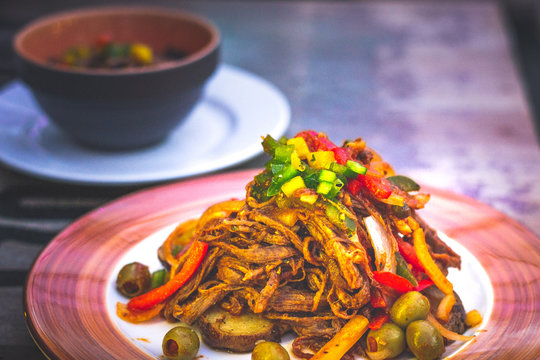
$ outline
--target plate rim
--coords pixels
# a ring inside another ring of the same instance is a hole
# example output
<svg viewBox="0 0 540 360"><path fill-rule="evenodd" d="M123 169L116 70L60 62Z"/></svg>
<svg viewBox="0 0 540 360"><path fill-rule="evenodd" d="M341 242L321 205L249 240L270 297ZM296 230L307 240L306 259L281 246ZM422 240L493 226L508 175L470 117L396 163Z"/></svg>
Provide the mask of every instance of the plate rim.
<svg viewBox="0 0 540 360"><path fill-rule="evenodd" d="M31 279L36 276L37 265L50 248L68 240L66 237L81 227L103 219L102 218L132 202L136 202L142 197L155 198L160 192L167 194L184 190L189 190L191 186L211 185L217 183L226 183L227 192L218 197L225 198L231 195L230 185L246 184L240 181L252 178L261 169L251 169L206 176L201 178L182 181L170 184L161 185L133 192L110 202L99 208L92 211L75 221L52 240L36 259L30 270L24 287L23 304L27 326L34 340L42 352L49 358L63 360L51 347L47 346L36 328L28 297L29 288ZM531 231L513 219L497 210L472 198L446 190L425 186L428 192L440 199L452 198L464 203L482 207L492 213L501 221L507 222L511 228L521 235L520 240L528 239L533 242L532 246L538 257L540 246L540 239ZM482 258L478 258L477 249L471 249L463 243L462 232L458 229L456 235L446 234L464 246L477 258L490 278L493 270L492 266L486 267ZM469 358L467 354L462 354L472 347L468 346L451 357L455 359ZM494 305L492 314L501 307L501 301L494 293ZM533 351L540 353L540 339L537 338ZM474 358L493 358L489 355L474 353ZM141 353L141 358L150 358L133 344L130 345ZM241 188L231 193L241 194L245 188ZM485 327L489 329L493 319L489 319ZM180 206L166 211L179 211ZM476 343L482 343L484 338L480 338ZM132 240L132 245L137 244L137 240ZM540 319L540 314L536 313L536 319ZM494 289L499 285L491 283ZM209 196L215 196L216 192L212 192ZM536 264L536 270L539 269L540 264ZM204 202L212 201L207 198ZM126 247L124 254L130 247ZM482 349L472 348L476 351ZM160 217L160 213L154 216ZM139 241L144 240L143 236ZM515 286L519 285L509 284Z"/></svg>

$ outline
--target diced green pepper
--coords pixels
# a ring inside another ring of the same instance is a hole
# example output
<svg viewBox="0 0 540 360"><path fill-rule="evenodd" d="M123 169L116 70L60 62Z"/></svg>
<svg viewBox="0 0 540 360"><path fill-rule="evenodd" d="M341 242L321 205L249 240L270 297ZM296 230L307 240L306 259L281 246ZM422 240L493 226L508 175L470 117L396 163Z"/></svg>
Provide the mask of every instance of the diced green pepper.
<svg viewBox="0 0 540 360"><path fill-rule="evenodd" d="M324 181L322 181L318 184L316 192L323 195L326 195L331 191L333 187L333 183Z"/></svg>
<svg viewBox="0 0 540 360"><path fill-rule="evenodd" d="M334 224L339 226L341 224L340 213L337 207L331 204L327 204L325 213L329 220Z"/></svg>
<svg viewBox="0 0 540 360"><path fill-rule="evenodd" d="M266 195L269 197L272 197L276 195L280 192L282 184L283 183L279 183L273 180L272 181L269 187L268 187Z"/></svg>
<svg viewBox="0 0 540 360"><path fill-rule="evenodd" d="M270 169L272 173L273 174L277 174L281 172L284 169L285 165L284 163L280 163L270 162L269 165L270 165Z"/></svg>
<svg viewBox="0 0 540 360"><path fill-rule="evenodd" d="M357 176L361 174L363 175L367 172L367 168L361 164L357 162L349 160L346 163L346 169L344 173L345 176L349 178L354 178L359 177Z"/></svg>
<svg viewBox="0 0 540 360"><path fill-rule="evenodd" d="M274 156L274 160L280 162L285 163L289 163L291 159L291 155L294 150L295 150L294 145L279 145L275 150Z"/></svg>
<svg viewBox="0 0 540 360"><path fill-rule="evenodd" d="M353 233L356 232L356 225L355 220L349 217L345 216L345 217L344 221L345 225L349 231Z"/></svg>
<svg viewBox="0 0 540 360"><path fill-rule="evenodd" d="M319 179L318 181L320 171L309 167L302 173L302 176L307 187L312 189L316 189L318 185L319 181Z"/></svg>
<svg viewBox="0 0 540 360"><path fill-rule="evenodd" d="M268 135L263 139L262 144L264 152L271 156L274 156L275 149L279 146L280 146L279 142L275 140L272 136Z"/></svg>
<svg viewBox="0 0 540 360"><path fill-rule="evenodd" d="M328 197L332 198L336 197L345 184L344 183L341 179L337 178L336 178L333 183L332 189L330 191L327 195Z"/></svg>
<svg viewBox="0 0 540 360"><path fill-rule="evenodd" d="M270 185L273 177L271 172L269 170L265 170L254 177L255 182L252 188L251 195L259 202L264 202L268 200L268 196L266 195L267 189Z"/></svg>
<svg viewBox="0 0 540 360"><path fill-rule="evenodd" d="M279 193L283 184L294 177L300 173L290 164L286 164L283 169L276 174L274 176L267 191L267 196L272 197Z"/></svg>
<svg viewBox="0 0 540 360"><path fill-rule="evenodd" d="M329 169L338 174L339 174L343 175L347 169L347 167L343 165L336 162L332 162L334 163L331 163Z"/></svg>
<svg viewBox="0 0 540 360"><path fill-rule="evenodd" d="M165 283L167 279L167 272L165 269L161 269L156 271L151 274L151 289L157 288Z"/></svg>
<svg viewBox="0 0 540 360"><path fill-rule="evenodd" d="M282 138L281 136L278 142L279 142L279 144L283 145L287 145L288 139L286 136L282 136Z"/></svg>
<svg viewBox="0 0 540 360"><path fill-rule="evenodd" d="M285 181L289 180L300 173L295 169L293 165L289 164L288 164L279 172L275 175L275 178L284 180Z"/></svg>
<svg viewBox="0 0 540 360"><path fill-rule="evenodd" d="M319 181L323 182L327 182L332 183L336 180L337 176L335 172L328 170L324 169L320 171L319 177Z"/></svg>
<svg viewBox="0 0 540 360"><path fill-rule="evenodd" d="M354 234L356 231L356 224L352 214L340 203L326 200L328 201L325 212L330 222L342 229L349 232L350 234Z"/></svg>
<svg viewBox="0 0 540 360"><path fill-rule="evenodd" d="M400 253L396 251L395 255L396 263L396 273L402 277L410 281L413 286L417 286L419 284L418 283L416 279L407 265L407 263Z"/></svg>

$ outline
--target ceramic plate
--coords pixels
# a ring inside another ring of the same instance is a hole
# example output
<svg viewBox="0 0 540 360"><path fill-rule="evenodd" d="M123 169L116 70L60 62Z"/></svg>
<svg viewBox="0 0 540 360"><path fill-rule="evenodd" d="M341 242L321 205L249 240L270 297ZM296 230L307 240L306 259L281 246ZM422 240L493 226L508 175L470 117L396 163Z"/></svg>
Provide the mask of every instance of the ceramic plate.
<svg viewBox="0 0 540 360"><path fill-rule="evenodd" d="M222 169L245 161L261 153L260 137L270 133L274 138L283 135L290 123L290 109L286 98L273 84L249 72L227 65L222 65L207 85L203 98L186 121L173 131L165 141L155 146L135 151L113 152L94 150L76 145L59 131L41 111L25 85L17 81L9 85L0 92L0 161L13 168L26 173L44 178L75 183L120 185L139 184L187 177Z"/></svg>
<svg viewBox="0 0 540 360"><path fill-rule="evenodd" d="M252 170L210 176L153 188L128 195L86 215L68 227L50 243L36 261L29 275L25 289L24 304L28 327L34 339L46 356L52 359L90 358L107 359L161 359L161 337L171 325L159 320L137 325L126 324L115 316L115 301L125 301L114 291L114 279L119 268L128 261L139 260L157 269L156 249L178 222L197 217L211 204L234 197L244 198L244 186L256 173ZM537 359L540 354L540 314L538 310L538 295L540 291L540 239L511 219L493 209L468 198L444 191L425 187L424 190L432 194L429 204L422 212L424 219L439 230L448 244L462 256L463 264L461 271L453 271L450 276L467 309L477 308L485 315L475 342L469 343L457 343L448 348L446 355L453 359L506 359L510 356L516 359ZM201 359L250 359L248 354L235 355L212 351L203 345L201 351ZM284 345L290 347L290 338L285 338Z"/></svg>

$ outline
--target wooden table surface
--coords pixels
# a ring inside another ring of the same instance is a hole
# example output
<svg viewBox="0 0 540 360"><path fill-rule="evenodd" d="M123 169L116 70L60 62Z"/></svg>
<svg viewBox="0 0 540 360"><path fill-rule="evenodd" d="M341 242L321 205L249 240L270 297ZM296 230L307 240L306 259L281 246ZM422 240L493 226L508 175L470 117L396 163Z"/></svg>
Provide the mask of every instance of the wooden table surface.
<svg viewBox="0 0 540 360"><path fill-rule="evenodd" d="M353 137L363 137L370 146L378 150L400 173L409 175L424 184L473 198L507 215L540 237L540 152L527 100L512 51L509 35L498 7L490 2L442 2L406 1L340 2L204 1L182 2L170 0L155 3L189 10L207 16L217 24L223 35L223 61L262 76L280 88L290 102L292 117L287 136L308 128L326 132L336 142ZM33 261L49 240L77 217L107 201L146 186L128 187L106 187L71 185L36 179L0 165L0 304L0 359L42 359L26 330L21 306L24 278ZM243 169L263 166L265 158L260 156L233 169ZM22 23L48 10L42 5L16 20ZM17 16L16 5L4 7L2 22L10 11Z"/></svg>

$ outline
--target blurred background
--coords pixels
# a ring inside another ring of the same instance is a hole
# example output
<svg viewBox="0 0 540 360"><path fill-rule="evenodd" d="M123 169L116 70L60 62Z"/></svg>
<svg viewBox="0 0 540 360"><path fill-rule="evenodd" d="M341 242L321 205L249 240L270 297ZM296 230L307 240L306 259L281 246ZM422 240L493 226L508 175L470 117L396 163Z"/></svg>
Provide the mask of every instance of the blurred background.
<svg viewBox="0 0 540 360"><path fill-rule="evenodd" d="M511 41L516 62L528 97L530 101L530 110L536 126L537 136L540 137L540 19L540 2L536 0L479 0L475 1L465 0L416 0L415 3L438 3L442 5L446 3L492 3L498 5L506 26L507 36ZM177 6L184 6L189 10L190 6L190 1L174 0L147 1L141 0L49 0L45 1L35 0L0 0L0 86L6 83L14 78L14 65L11 46L11 39L16 30L26 23L42 15L52 12L84 6L123 4L153 4ZM353 2L357 3L366 2L361 0L336 0L331 3L342 3ZM283 2L306 1L304 0L264 0L260 3L269 2ZM218 24L225 35L232 34L233 29L223 28L223 24ZM249 0L216 0L223 3L232 2L249 2ZM195 2L204 6L205 0L199 0ZM390 3L399 3L403 1L384 1Z"/></svg>
<svg viewBox="0 0 540 360"><path fill-rule="evenodd" d="M518 220L540 235L540 192L538 177L538 144L540 140L540 0L264 0L0 0L0 87L17 78L11 40L16 31L31 20L49 13L86 6L124 4L148 4L178 7L204 15L215 21L223 35L223 62L239 67L268 79L283 91L292 105L292 120L288 136L315 124L337 141L356 135L349 132L351 128L358 129L358 136L369 136L369 145L388 155L387 160L422 182L461 193L483 202ZM109 200L139 188L86 188L37 180L0 166L0 174L16 186L0 191L0 302L3 308L0 312L0 359L43 359L25 328L21 309L22 285L33 260L52 237L77 217ZM39 206L31 212L18 208L21 199L30 196L40 199L73 198L78 208L61 208L47 214L47 227L39 229L44 212ZM335 24L348 24L334 32L343 36L342 47L329 34ZM240 167L260 167L267 158L260 156ZM309 28L294 26L295 19L300 17ZM536 125L536 143L533 138L529 119ZM356 5L352 11L343 11L344 6L351 3ZM383 5L379 7L363 7L363 3ZM316 36L322 37L323 48L316 40ZM225 10L232 3L236 12ZM459 4L447 12L448 4ZM18 299L5 304L1 299ZM407 26L407 19L414 21L414 26ZM351 68L358 72L351 75Z"/></svg>

